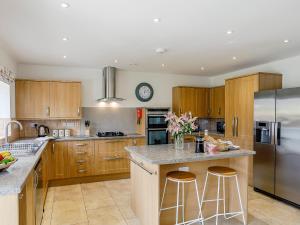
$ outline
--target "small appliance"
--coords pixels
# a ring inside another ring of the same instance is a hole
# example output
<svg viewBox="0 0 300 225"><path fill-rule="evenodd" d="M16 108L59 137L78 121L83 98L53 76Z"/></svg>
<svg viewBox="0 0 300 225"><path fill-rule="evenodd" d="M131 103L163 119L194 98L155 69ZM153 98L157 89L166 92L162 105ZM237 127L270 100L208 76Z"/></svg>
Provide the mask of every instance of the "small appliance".
<svg viewBox="0 0 300 225"><path fill-rule="evenodd" d="M224 134L225 130L225 122L223 121L220 121L216 122L216 129L218 133Z"/></svg>
<svg viewBox="0 0 300 225"><path fill-rule="evenodd" d="M47 126L41 125L38 127L38 137L44 137L48 135L49 135L50 131L49 133L49 128Z"/></svg>

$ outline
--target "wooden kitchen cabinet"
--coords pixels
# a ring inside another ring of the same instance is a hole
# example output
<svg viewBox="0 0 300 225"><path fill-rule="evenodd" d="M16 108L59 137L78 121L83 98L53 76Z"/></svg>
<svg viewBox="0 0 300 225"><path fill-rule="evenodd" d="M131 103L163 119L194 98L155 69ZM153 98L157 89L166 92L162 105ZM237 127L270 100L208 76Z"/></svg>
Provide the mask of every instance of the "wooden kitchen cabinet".
<svg viewBox="0 0 300 225"><path fill-rule="evenodd" d="M26 185L25 185L22 190L18 197L19 199L19 225L27 225L27 210L26 203L27 205L26 198Z"/></svg>
<svg viewBox="0 0 300 225"><path fill-rule="evenodd" d="M50 84L50 117L53 118L61 118L80 119L81 117L81 83L79 82L69 82L51 81Z"/></svg>
<svg viewBox="0 0 300 225"><path fill-rule="evenodd" d="M133 139L129 139L128 144L130 146L141 146L146 145L146 139L144 138L131 138Z"/></svg>
<svg viewBox="0 0 300 225"><path fill-rule="evenodd" d="M221 87L216 87L210 88L209 93L209 118L224 118L225 116L225 86L219 86Z"/></svg>
<svg viewBox="0 0 300 225"><path fill-rule="evenodd" d="M50 114L49 89L49 82L45 81L36 81L20 80L16 80L15 86L16 110L16 117L19 119L45 119L49 118Z"/></svg>
<svg viewBox="0 0 300 225"><path fill-rule="evenodd" d="M94 173L94 141L73 141L68 143L69 168L70 170L70 177L79 177L93 175Z"/></svg>
<svg viewBox="0 0 300 225"><path fill-rule="evenodd" d="M68 147L68 143L66 142L53 142L51 150L51 156L50 154L51 160L50 159L51 165L51 170L49 174L49 179L59 179L68 178L69 176L69 166Z"/></svg>
<svg viewBox="0 0 300 225"><path fill-rule="evenodd" d="M128 139L119 139L117 140L107 140L95 141L95 174L97 175L106 174L125 173L129 173L129 161L127 153L124 148L128 145Z"/></svg>
<svg viewBox="0 0 300 225"><path fill-rule="evenodd" d="M16 118L20 120L25 119L81 119L81 82L70 82L48 81L19 80L16 80L16 86L15 90L16 100Z"/></svg>
<svg viewBox="0 0 300 225"><path fill-rule="evenodd" d="M182 115L180 114L191 112L193 116L203 118L207 118L208 114L209 89L208 88L188 87L173 87L172 92L172 108L176 115Z"/></svg>

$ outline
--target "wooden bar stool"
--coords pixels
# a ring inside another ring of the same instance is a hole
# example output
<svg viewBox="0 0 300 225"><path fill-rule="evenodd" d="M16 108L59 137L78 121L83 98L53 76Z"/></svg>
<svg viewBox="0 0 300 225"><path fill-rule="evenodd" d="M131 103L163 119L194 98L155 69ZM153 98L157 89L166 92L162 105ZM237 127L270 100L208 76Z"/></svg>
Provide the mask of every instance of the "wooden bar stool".
<svg viewBox="0 0 300 225"><path fill-rule="evenodd" d="M225 219L229 219L237 216L242 215L243 223L245 225L246 225L244 214L243 206L242 204L239 186L238 179L238 175L236 171L237 170L231 169L233 168L219 166L215 166L213 167L209 167L207 171L204 187L201 202L201 210L204 202L212 202L217 201L216 214L208 218L203 219L206 220L216 217L216 225L218 225L218 217L223 215ZM235 178L236 185L238 194L240 208L240 212L226 212L226 205L225 186L225 178ZM208 200L204 200L206 189L208 177L210 175L217 176L218 180L217 199ZM220 185L221 179L222 177L223 189L223 198L220 198ZM224 207L223 213L219 213L219 202L223 200L223 209Z"/></svg>
<svg viewBox="0 0 300 225"><path fill-rule="evenodd" d="M160 213L165 210L173 209L176 208L176 224L174 225L179 225L190 224L198 222L204 225L203 220L203 216L202 216L200 200L198 191L198 187L196 177L196 175L190 172L180 171L172 171L167 173L164 188L163 194L161 202ZM184 198L185 198L184 193L184 185L190 183L194 182L195 186L196 196L199 209L199 213L198 218L192 220L186 221L184 215L185 211ZM166 207L168 208L162 208L165 195L168 181L174 182L177 183L177 197L176 206ZM180 224L178 220L179 214L179 207L181 207L182 211L182 221ZM180 186L182 186L182 194L181 205L180 203Z"/></svg>

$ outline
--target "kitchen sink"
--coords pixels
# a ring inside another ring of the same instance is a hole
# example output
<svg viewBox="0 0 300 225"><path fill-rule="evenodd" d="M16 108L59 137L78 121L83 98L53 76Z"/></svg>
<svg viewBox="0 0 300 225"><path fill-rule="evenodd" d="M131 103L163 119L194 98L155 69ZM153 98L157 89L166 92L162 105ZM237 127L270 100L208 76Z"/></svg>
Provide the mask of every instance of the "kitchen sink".
<svg viewBox="0 0 300 225"><path fill-rule="evenodd" d="M5 144L0 146L0 152L3 151L10 151L12 155L16 157L25 156L31 156L35 154L40 148L44 143L45 142L36 142L32 140L22 140L12 143Z"/></svg>

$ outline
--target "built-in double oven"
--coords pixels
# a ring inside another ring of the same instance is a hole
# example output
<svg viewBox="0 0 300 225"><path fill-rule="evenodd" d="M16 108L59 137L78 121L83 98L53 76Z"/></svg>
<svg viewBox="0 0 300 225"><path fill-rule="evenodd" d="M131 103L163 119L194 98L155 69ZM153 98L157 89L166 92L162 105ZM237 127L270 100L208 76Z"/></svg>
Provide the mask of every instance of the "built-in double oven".
<svg viewBox="0 0 300 225"><path fill-rule="evenodd" d="M165 116L168 112L170 108L148 108L146 112L146 126L147 144L149 145L168 144L169 142L169 135L166 129L167 129L168 124L165 120Z"/></svg>

